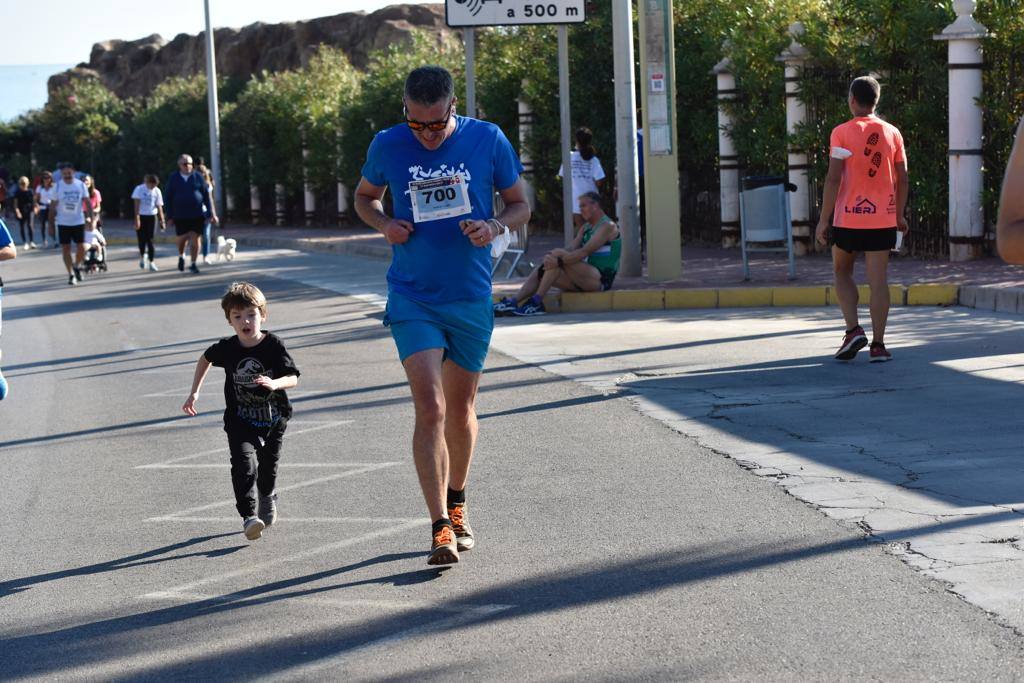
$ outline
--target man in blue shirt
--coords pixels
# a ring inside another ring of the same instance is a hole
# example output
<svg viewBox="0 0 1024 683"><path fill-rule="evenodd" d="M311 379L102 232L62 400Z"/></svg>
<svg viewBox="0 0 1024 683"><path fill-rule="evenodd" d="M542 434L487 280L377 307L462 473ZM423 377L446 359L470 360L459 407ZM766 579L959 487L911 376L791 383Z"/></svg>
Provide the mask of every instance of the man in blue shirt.
<svg viewBox="0 0 1024 683"><path fill-rule="evenodd" d="M11 235L7 227L2 218L0 218L0 261L10 260L16 258L17 252ZM0 400L2 400L7 396L8 390L8 385L6 380L0 371ZM0 332L2 332L2 279L0 279Z"/></svg>
<svg viewBox="0 0 1024 683"><path fill-rule="evenodd" d="M184 248L187 242L190 247L191 264L189 270L193 273L199 273L196 263L199 249L199 236L203 231L207 214L212 225L218 223L215 206L205 179L202 175L194 170L192 157L183 153L178 159L178 171L171 173L165 186L164 197L164 211L167 221L175 227L179 255L178 270L185 271Z"/></svg>
<svg viewBox="0 0 1024 683"><path fill-rule="evenodd" d="M389 294L385 323L390 328L409 381L416 415L412 454L433 526L429 564L451 564L459 561L458 552L471 549L476 542L466 519L465 488L478 429L475 408L476 394L493 327L490 243L497 238L507 239L508 224L525 224L531 215L520 176L523 168L506 136L494 124L456 115L453 77L442 67L426 66L411 71L405 83L404 102L406 122L378 133L371 144L355 196L355 209L364 222L382 233L392 246L393 258L387 277ZM506 207L497 217L493 216L493 193L497 189ZM390 188L394 216L384 214L382 199Z"/></svg>

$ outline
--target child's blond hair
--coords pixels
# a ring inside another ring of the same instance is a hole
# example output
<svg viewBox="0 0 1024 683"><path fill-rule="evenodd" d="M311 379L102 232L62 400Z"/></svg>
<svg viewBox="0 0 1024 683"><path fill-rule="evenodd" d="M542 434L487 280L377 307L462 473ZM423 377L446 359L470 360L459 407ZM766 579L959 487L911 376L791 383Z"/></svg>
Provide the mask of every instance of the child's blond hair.
<svg viewBox="0 0 1024 683"><path fill-rule="evenodd" d="M249 282L234 282L228 289L220 301L226 317L230 321L230 314L232 310L256 307L264 318L267 314L267 304L266 297L259 288Z"/></svg>

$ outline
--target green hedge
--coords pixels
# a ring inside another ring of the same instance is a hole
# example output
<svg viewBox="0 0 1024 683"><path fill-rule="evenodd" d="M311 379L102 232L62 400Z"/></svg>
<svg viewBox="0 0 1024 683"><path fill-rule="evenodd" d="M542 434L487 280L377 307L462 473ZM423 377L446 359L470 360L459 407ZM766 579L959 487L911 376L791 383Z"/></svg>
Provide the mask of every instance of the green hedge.
<svg viewBox="0 0 1024 683"><path fill-rule="evenodd" d="M946 113L947 101L946 44L931 39L954 19L950 0L674 0L680 165L685 205L695 195L718 196L716 83L710 69L724 56L731 57L740 95L730 108L735 123L731 131L745 173L785 173L787 144L806 151L812 160L812 187L824 176L828 132L846 117L845 90L851 76L870 72L880 74L884 93L879 112L904 130L910 160L914 222L933 234L944 232L947 207ZM354 187L368 144L377 130L401 121L401 84L408 70L423 63L440 63L452 70L463 93L464 61L461 42L424 35L373 55L368 70L356 71L339 51L324 47L299 71L256 75L246 82L220 82L225 183L243 208L253 184L261 188L268 207L276 182L286 186L290 207L301 208L303 139L309 152L305 177L320 196L321 220L328 221L338 179ZM208 155L205 78L169 79L143 100L119 100L96 83L80 82L57 94L46 107L0 127L0 152L13 172L29 175L32 156L41 168L67 158L94 172L109 209L128 209L128 193L144 172L169 173L179 152ZM556 176L560 162L555 29L549 26L478 30L477 91L481 114L501 126L518 149L517 99L528 101L536 116L531 135L522 143L533 160L538 207L534 225L560 229L561 185ZM994 216L999 184L1017 120L1024 112L1024 17L1019 0L981 0L975 17L994 33L985 43L985 207L990 220ZM614 173L614 99L612 30L609 3L591 3L587 24L570 28L572 124L592 127L600 158L610 176ZM813 56L799 84L811 118L790 140L786 140L783 68L776 58L790 41L785 29L792 21L803 21L807 34L800 39ZM924 251L940 252L944 243L939 235L934 244L921 242Z"/></svg>

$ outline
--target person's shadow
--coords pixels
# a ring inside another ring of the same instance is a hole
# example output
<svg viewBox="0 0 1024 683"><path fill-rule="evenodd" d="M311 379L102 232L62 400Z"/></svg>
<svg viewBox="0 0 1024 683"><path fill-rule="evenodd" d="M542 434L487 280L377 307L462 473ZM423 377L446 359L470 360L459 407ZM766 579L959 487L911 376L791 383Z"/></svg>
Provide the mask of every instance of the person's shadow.
<svg viewBox="0 0 1024 683"><path fill-rule="evenodd" d="M125 557L85 566L46 573L0 582L0 598L27 590L37 584L78 576L83 576L196 557L217 558L240 551L248 545L243 545L172 555L166 554L216 539L236 535L235 532L196 537L177 543Z"/></svg>

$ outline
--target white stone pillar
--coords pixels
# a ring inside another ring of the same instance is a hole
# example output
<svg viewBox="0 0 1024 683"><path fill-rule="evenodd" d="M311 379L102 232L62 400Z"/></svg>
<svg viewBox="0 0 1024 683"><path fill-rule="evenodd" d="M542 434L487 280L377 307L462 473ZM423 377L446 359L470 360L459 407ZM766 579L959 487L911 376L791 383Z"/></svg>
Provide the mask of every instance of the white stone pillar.
<svg viewBox="0 0 1024 683"><path fill-rule="evenodd" d="M235 201L234 194L229 190L225 189L225 194L226 210L228 215L231 216L234 214L236 206Z"/></svg>
<svg viewBox="0 0 1024 683"><path fill-rule="evenodd" d="M260 191L258 186L251 181L252 177L252 172L253 166L251 153L248 158L250 174L250 205L251 221L254 225L259 223L261 210Z"/></svg>
<svg viewBox="0 0 1024 683"><path fill-rule="evenodd" d="M282 227L286 221L286 190L284 185L280 183L276 183L274 187L275 191L275 224Z"/></svg>
<svg viewBox="0 0 1024 683"><path fill-rule="evenodd" d="M722 247L729 248L738 246L740 233L739 188L739 164L734 142L729 132L733 125L732 117L724 107L724 103L735 99L737 94L735 77L732 73L731 59L724 57L710 72L716 76L717 85L720 186L720 206L721 240ZM725 53L730 47L729 41L725 41L722 46Z"/></svg>
<svg viewBox="0 0 1024 683"><path fill-rule="evenodd" d="M532 212L536 207L536 196L534 186L534 167L527 143L535 121L535 115L529 103L520 97L517 101L518 105L518 135L520 152L519 157L524 169L522 175L524 181L526 197Z"/></svg>
<svg viewBox="0 0 1024 683"><path fill-rule="evenodd" d="M983 181L983 111L978 101L982 94L982 80L983 58L981 40L989 35L987 29L973 18L976 0L956 0L953 5L958 18L933 39L948 42L949 134L949 207L948 214L950 261L964 261L978 258L982 255L984 243L984 216L982 199Z"/></svg>
<svg viewBox="0 0 1024 683"><path fill-rule="evenodd" d="M788 181L796 186L796 191L788 193L790 204L795 254L800 255L806 254L812 246L811 231L809 184L808 174L809 166L807 154L787 147L787 163ZM802 23L796 22L789 26L788 32L792 39L791 43L777 59L785 64L785 87L787 134L791 135L795 133L798 125L805 123L807 117L805 104L800 98L799 89L802 69L809 57L809 51L799 43L799 38L806 32Z"/></svg>
<svg viewBox="0 0 1024 683"><path fill-rule="evenodd" d="M337 216L339 224L343 224L349 207L348 200L348 189L340 180L337 184Z"/></svg>
<svg viewBox="0 0 1024 683"><path fill-rule="evenodd" d="M308 164L309 150L305 148L302 149L303 169L304 209L304 219L307 226L313 223L315 215L315 196L308 178Z"/></svg>

